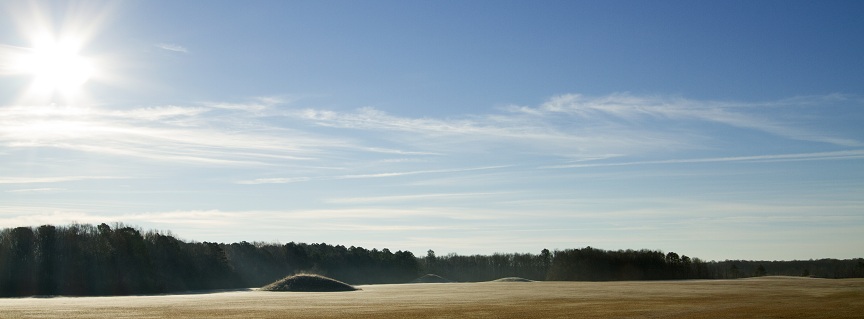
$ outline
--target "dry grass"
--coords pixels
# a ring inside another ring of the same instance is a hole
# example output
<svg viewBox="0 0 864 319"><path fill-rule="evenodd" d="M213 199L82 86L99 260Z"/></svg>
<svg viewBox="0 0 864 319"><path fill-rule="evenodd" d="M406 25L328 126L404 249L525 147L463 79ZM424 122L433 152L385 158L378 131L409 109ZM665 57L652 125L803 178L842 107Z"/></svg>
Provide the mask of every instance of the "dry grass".
<svg viewBox="0 0 864 319"><path fill-rule="evenodd" d="M363 290L354 292L302 293L281 294L262 291L239 291L176 295L113 297L80 297L0 299L0 317L13 318L284 318L575 318L861 318L864 313L864 279L835 280L781 277L755 279L703 281L625 282L598 282L469 283L393 285L376 285L362 286Z"/></svg>

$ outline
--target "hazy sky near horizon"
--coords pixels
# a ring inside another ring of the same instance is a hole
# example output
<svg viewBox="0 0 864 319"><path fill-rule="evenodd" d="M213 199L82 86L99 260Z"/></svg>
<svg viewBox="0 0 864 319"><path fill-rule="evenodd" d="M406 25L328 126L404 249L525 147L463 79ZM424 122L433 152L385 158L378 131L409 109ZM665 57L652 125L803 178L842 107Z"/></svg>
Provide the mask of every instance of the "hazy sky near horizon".
<svg viewBox="0 0 864 319"><path fill-rule="evenodd" d="M843 258L864 257L864 18L864 1L194 1L4 1L0 11L0 228L49 224L121 222L149 229L170 230L184 240L227 242L249 241L325 243L440 253L538 252L544 248L660 249L709 260Z"/></svg>

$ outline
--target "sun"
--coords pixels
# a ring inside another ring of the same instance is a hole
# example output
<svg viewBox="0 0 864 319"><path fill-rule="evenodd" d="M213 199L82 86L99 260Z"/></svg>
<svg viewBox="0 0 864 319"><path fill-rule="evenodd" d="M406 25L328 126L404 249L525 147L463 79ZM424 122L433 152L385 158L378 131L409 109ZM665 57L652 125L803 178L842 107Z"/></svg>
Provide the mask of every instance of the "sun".
<svg viewBox="0 0 864 319"><path fill-rule="evenodd" d="M79 54L81 46L79 41L73 38L59 39L45 36L37 39L32 48L28 48L26 53L21 55L16 68L23 73L31 75L33 79L30 90L33 95L45 96L59 94L67 98L77 95L84 84L90 79L94 72L93 62Z"/></svg>
<svg viewBox="0 0 864 319"><path fill-rule="evenodd" d="M118 61L115 56L102 51L93 49L92 45L118 7L114 2L90 1L19 1L0 4L0 19L13 27L3 30L4 37L19 43L0 42L0 75L4 91L17 91L17 97L0 97L9 98L9 102L16 105L39 106L53 105L64 106L80 106L94 102L91 95L101 86L94 83L103 85L114 80L109 71L112 61ZM17 36L11 36L12 31L17 31ZM96 48L106 48L104 43Z"/></svg>

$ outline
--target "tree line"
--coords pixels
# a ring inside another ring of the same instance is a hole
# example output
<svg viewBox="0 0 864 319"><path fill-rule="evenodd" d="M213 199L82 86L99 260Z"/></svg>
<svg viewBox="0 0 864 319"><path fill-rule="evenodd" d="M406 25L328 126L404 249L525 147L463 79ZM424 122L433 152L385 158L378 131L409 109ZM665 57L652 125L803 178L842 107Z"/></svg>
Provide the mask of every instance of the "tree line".
<svg viewBox="0 0 864 319"><path fill-rule="evenodd" d="M104 223L99 225L75 224L60 227L45 225L36 228L22 227L0 230L0 296L59 295L118 295L163 293L179 291L259 287L291 274L308 272L330 276L352 284L403 283L415 278L420 271L418 259L409 251L369 250L361 247L321 244L290 243L286 244L188 242L177 239L170 232L144 231L118 223L112 227Z"/></svg>
<svg viewBox="0 0 864 319"><path fill-rule="evenodd" d="M197 290L259 287L294 273L313 273L327 276L352 284L406 283L425 273L433 273L455 281L471 282L492 280L505 277L519 277L535 280L583 281L701 279L738 278L767 275L784 275L832 278L864 277L864 259L839 260L827 259L804 261L705 261L672 252L666 253L653 250L625 250L609 251L590 247L551 251L544 249L537 254L521 253L464 256L455 254L438 256L430 249L425 256L419 257L410 252L327 244L242 242L236 243L187 242L176 238L169 232L145 231L121 224L103 225L74 224L66 226L17 227L0 230L0 296L61 295L111 295L150 294Z"/></svg>
<svg viewBox="0 0 864 319"><path fill-rule="evenodd" d="M758 261L738 260L708 261L671 252L666 253L656 250L605 250L590 247L550 251L545 249L539 254L503 254L462 256L454 254L438 257L431 249L421 261L421 269L455 281L484 281L513 276L534 280L563 281L601 281L646 280L714 279L732 279L763 276L795 276L840 279L841 278L864 278L864 258L840 260L833 259L779 261Z"/></svg>
<svg viewBox="0 0 864 319"><path fill-rule="evenodd" d="M175 291L243 287L243 283L233 270L222 247L214 243L188 243L177 239L170 235L152 231L142 234L139 229L117 224L113 229L104 223L98 226L74 224L63 227L44 225L36 228L20 227L0 231L0 296L50 295L113 295L148 294Z"/></svg>

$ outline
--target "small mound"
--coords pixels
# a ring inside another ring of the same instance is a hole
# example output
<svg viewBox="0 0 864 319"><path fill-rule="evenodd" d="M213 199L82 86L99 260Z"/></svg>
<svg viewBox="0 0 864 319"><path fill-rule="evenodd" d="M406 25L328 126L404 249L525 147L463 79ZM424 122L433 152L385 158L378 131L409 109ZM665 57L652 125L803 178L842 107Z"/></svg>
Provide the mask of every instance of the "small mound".
<svg viewBox="0 0 864 319"><path fill-rule="evenodd" d="M263 287L260 289L267 291L283 291L306 292L324 292L347 291L353 291L358 289L341 281L317 275L300 274L286 277Z"/></svg>
<svg viewBox="0 0 864 319"><path fill-rule="evenodd" d="M453 281L434 274L427 274L425 275L420 277L412 281L412 283L449 283Z"/></svg>
<svg viewBox="0 0 864 319"><path fill-rule="evenodd" d="M491 281L493 282L533 282L533 280L531 280L519 277L504 277L506 278L502 278Z"/></svg>

